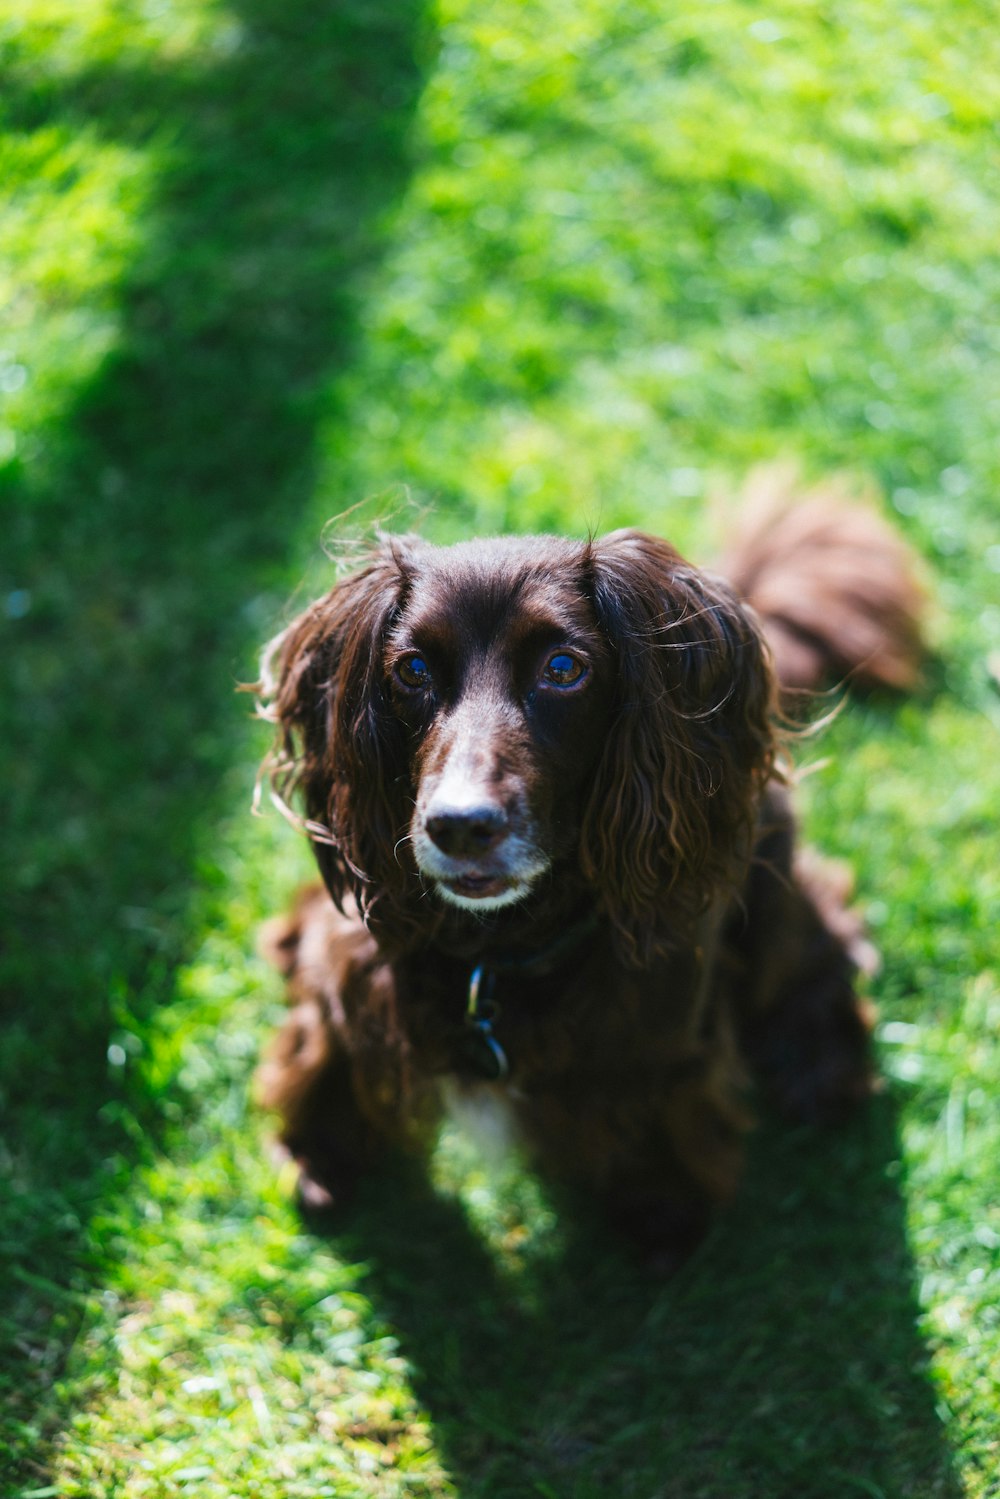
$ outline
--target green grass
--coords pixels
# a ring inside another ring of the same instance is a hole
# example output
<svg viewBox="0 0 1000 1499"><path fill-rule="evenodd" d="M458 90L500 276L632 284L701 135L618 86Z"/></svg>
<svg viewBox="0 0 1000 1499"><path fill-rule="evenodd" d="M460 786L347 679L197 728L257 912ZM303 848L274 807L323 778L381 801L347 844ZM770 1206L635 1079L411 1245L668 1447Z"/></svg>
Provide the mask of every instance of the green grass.
<svg viewBox="0 0 1000 1499"><path fill-rule="evenodd" d="M1000 995L995 930L1000 901L1000 710L994 662L1000 647L1000 336L996 137L1000 44L991 8L957 0L652 4L586 0L444 0L434 9L361 0L21 0L0 16L0 304L0 590L5 678L0 721L4 774L0 1218L0 1493L67 1496L626 1496L695 1499L951 1499L1000 1495ZM697 1259L668 1285L650 1284L578 1205L555 1202L515 1163L493 1164L453 1130L438 1149L431 1186L407 1175L372 1185L340 1232L322 1239L298 1222L249 1093L254 1057L280 1011L279 986L254 955L254 929L308 870L308 855L281 822L247 815L261 735L232 691L270 631L327 573L317 542L325 520L364 500L350 527L389 513L442 539L476 530L645 525L708 557L716 503L757 461L791 457L811 476L846 467L875 485L935 579L934 657L924 689L907 704L851 705L806 755L826 762L801 788L811 838L856 866L860 901L885 958L875 983L886 1090L867 1117L835 1137L761 1126L742 1193Z"/></svg>

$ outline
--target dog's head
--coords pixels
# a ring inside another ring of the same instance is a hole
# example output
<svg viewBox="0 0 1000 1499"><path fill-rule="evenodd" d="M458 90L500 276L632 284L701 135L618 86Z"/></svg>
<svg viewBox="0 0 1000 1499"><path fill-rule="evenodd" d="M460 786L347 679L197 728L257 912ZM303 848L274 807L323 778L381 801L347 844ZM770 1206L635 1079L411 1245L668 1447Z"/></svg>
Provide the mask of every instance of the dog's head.
<svg viewBox="0 0 1000 1499"><path fill-rule="evenodd" d="M595 542L519 537L436 548L411 537L386 537L363 566L300 616L268 647L261 689L281 736L272 779L282 797L299 787L325 880L338 903L350 891L371 920L403 942L406 929L427 928L423 894L475 918L534 899L570 870L590 886L618 932L627 958L642 961L689 925L745 859L760 788L772 766L771 675L757 626L724 584L690 568L668 544L636 532L620 532Z"/></svg>

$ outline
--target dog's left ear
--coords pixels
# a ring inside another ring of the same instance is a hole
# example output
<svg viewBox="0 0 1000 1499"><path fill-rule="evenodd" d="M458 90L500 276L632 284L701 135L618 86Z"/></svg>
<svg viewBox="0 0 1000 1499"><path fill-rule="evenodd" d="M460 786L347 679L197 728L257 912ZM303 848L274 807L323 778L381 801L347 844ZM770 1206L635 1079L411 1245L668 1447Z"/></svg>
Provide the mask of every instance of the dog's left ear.
<svg viewBox="0 0 1000 1499"><path fill-rule="evenodd" d="M766 646L756 622L724 582L690 567L668 543L636 531L621 531L590 544L590 585L597 618L617 657L618 697L607 746L597 770L584 819L581 854L585 874L601 895L630 962L641 963L691 934L692 925L718 892L737 879L749 855L760 792L774 766L775 750L772 723L774 684Z"/></svg>

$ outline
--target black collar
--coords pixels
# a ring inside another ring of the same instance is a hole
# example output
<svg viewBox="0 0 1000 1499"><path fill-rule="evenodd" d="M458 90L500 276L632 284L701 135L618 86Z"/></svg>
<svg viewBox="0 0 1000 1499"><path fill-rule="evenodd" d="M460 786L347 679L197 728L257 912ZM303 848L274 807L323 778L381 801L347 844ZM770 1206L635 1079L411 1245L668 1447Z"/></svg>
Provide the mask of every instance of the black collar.
<svg viewBox="0 0 1000 1499"><path fill-rule="evenodd" d="M575 954L589 936L596 931L600 923L599 912L592 906L586 913L558 936L543 946L522 952L510 950L482 957L475 966L498 974L519 973L527 977L544 977L556 971Z"/></svg>
<svg viewBox="0 0 1000 1499"><path fill-rule="evenodd" d="M586 915L544 947L523 953L506 953L485 957L472 967L468 982L465 1022L465 1063L477 1076L496 1082L504 1081L510 1074L509 1058L494 1033L493 1024L501 1014L495 996L498 975L519 974L527 978L544 978L555 972L573 957L600 925L600 917L593 907Z"/></svg>

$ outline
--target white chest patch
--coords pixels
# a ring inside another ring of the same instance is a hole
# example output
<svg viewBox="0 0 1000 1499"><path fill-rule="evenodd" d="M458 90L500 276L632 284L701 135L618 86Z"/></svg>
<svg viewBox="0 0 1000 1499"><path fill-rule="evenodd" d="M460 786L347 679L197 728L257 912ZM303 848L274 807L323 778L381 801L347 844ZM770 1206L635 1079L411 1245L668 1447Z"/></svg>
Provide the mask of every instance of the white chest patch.
<svg viewBox="0 0 1000 1499"><path fill-rule="evenodd" d="M469 1136L485 1159L493 1164L500 1164L516 1146L518 1137L516 1122L505 1090L488 1084L462 1084L449 1080L444 1086L444 1100L449 1117L456 1126Z"/></svg>

